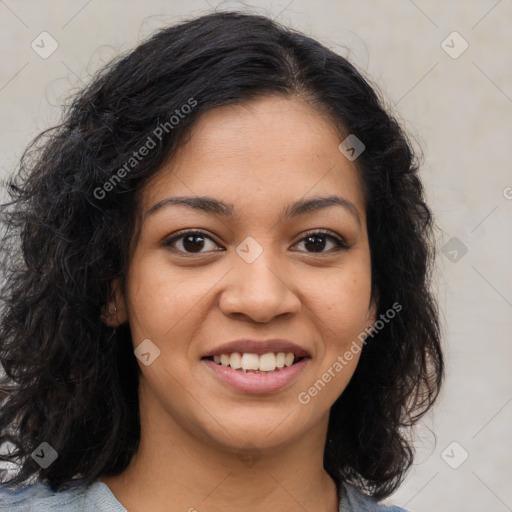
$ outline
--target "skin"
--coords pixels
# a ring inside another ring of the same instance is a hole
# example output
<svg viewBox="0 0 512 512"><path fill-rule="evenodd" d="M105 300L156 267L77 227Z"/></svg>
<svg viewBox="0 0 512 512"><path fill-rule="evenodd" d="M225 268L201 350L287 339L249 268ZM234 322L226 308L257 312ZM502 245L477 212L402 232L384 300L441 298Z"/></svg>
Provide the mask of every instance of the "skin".
<svg viewBox="0 0 512 512"><path fill-rule="evenodd" d="M216 108L202 115L185 145L141 191L139 206L144 222L132 254L124 290L114 281L114 298L108 309L114 313L104 321L114 326L129 321L135 347L148 338L160 349L160 355L148 367L139 361L142 372L140 387L141 443L138 452L122 475L100 478L129 512L191 511L232 512L263 510L333 512L338 511L337 487L321 465L330 407L348 384L358 363L358 354L305 406L298 401L299 392L307 391L375 319L375 308L371 299L371 270L363 191L356 166L339 152L340 135L330 120L318 110L299 99L270 96L241 105ZM248 395L225 385L199 358L217 345L244 337L256 339L285 338L302 346L312 355L300 377L284 390L262 395ZM168 196L210 196L234 205L236 220L181 205L168 205L145 217L151 207ZM282 208L302 198L337 195L352 203L360 222L348 207L332 206L284 220ZM194 253L181 237L170 247L161 244L183 229L198 229L210 236ZM345 239L350 248L340 250L328 236L317 250L305 237L305 231L322 229ZM235 250L248 235L254 238L264 251L253 263L247 263ZM241 456L256 455L250 464Z"/></svg>

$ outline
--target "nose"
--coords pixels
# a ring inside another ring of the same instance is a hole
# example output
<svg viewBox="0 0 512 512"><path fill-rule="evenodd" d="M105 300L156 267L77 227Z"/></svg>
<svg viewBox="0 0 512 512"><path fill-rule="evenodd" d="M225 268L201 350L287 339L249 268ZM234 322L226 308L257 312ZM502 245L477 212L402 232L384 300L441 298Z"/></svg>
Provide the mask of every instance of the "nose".
<svg viewBox="0 0 512 512"><path fill-rule="evenodd" d="M292 282L283 267L277 264L276 260L265 256L268 251L264 251L254 262L248 263L239 257L235 262L233 268L226 277L227 282L219 300L219 307L226 316L241 315L249 318L253 321L261 323L267 323L275 317L289 313L294 314L299 312L301 308L301 301L292 289L297 284Z"/></svg>

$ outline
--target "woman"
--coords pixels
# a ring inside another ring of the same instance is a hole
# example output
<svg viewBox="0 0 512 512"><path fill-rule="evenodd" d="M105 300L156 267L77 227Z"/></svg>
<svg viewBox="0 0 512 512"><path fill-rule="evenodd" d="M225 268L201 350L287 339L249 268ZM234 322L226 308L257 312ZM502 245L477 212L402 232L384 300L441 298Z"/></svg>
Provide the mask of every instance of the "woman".
<svg viewBox="0 0 512 512"><path fill-rule="evenodd" d="M5 279L0 330L0 358L5 371L0 426L3 460L20 464L16 474L3 474L0 510L121 511L203 511L306 510L310 511L403 510L378 504L399 486L414 458L407 432L431 406L439 393L443 372L437 305L428 288L433 252L431 212L425 203L413 153L402 129L382 105L373 89L350 63L315 41L263 17L230 12L210 14L161 31L101 73L75 100L62 124L44 135L22 161L18 176L9 182L11 201L3 206Z"/></svg>

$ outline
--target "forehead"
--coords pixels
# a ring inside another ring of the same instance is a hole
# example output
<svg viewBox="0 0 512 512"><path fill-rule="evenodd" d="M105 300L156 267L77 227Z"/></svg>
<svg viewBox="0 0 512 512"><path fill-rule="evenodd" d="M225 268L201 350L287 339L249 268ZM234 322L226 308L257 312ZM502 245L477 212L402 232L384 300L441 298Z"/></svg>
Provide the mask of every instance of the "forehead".
<svg viewBox="0 0 512 512"><path fill-rule="evenodd" d="M210 196L228 199L232 203L239 203L240 208L250 205L252 213L258 205L268 210L269 206L286 203L304 196L339 194L351 201L364 213L364 199L359 173L355 164L347 159L338 149L342 138L333 122L319 110L297 98L272 97L259 98L249 103L215 108L203 114L193 128L188 140L158 172L142 192L141 201L143 208L147 209L170 194Z"/></svg>

